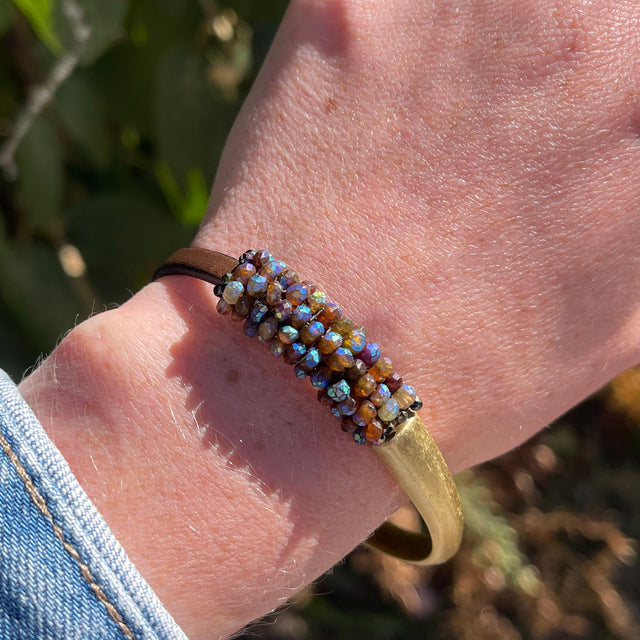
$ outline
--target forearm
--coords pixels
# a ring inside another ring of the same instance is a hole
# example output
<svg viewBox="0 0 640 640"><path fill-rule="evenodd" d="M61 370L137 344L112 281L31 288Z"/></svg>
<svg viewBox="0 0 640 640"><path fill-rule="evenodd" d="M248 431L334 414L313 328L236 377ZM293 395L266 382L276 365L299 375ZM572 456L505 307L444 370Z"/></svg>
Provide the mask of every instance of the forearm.
<svg viewBox="0 0 640 640"><path fill-rule="evenodd" d="M627 223L640 202L638 187L623 176L637 174L638 153L622 122L603 129L604 115L622 112L622 100L594 111L592 88L609 95L595 62L565 72L572 80L564 98L533 74L525 87L504 60L478 73L470 42L487 44L491 11L483 18L442 14L437 20L422 6L381 4L368 8L337 2L294 2L258 81L233 131L196 244L238 255L246 248L267 248L316 283L377 341L426 402L422 415L454 471L515 446L638 358L640 305L628 287L638 283L638 230ZM403 496L367 448L355 447L307 384L257 342L245 338L239 325L217 315L210 286L173 276L146 287L121 308L92 318L72 331L48 360L20 386L22 391L125 548L185 631L194 638L223 636L278 604L345 554L403 501ZM598 154L599 162L582 170L571 163L576 148ZM535 91L543 96L524 115L515 98ZM522 122L510 135L508 123ZM529 57L541 48L533 41ZM547 68L541 58L532 68Z"/></svg>

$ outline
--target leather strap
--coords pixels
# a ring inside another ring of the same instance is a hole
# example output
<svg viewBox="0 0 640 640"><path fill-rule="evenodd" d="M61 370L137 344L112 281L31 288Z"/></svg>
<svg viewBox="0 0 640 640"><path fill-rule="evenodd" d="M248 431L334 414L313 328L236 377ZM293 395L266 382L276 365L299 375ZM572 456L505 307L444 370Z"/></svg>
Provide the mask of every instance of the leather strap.
<svg viewBox="0 0 640 640"><path fill-rule="evenodd" d="M153 281L168 275L184 275L198 278L215 285L222 284L224 275L232 271L239 264L237 259L222 253L205 249L195 248L183 248L172 254L155 272L153 276Z"/></svg>

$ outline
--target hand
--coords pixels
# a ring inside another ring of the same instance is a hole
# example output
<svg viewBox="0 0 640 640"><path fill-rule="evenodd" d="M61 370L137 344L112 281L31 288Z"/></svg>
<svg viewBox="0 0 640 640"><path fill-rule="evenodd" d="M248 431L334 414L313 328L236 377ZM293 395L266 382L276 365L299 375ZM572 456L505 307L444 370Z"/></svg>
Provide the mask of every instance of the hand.
<svg viewBox="0 0 640 640"><path fill-rule="evenodd" d="M377 340L425 401L423 416L454 472L514 447L619 372L640 360L640 208L639 13L635 2L465 2L294 0L253 90L231 135L196 244L239 255L246 247L266 248L315 281ZM355 448L307 385L296 380L289 367L243 336L239 326L217 315L210 287L188 278L170 277L145 288L120 309L101 314L78 326L20 387L124 547L188 635L199 638L223 636L276 605L337 561L401 503L404 497L367 449Z"/></svg>

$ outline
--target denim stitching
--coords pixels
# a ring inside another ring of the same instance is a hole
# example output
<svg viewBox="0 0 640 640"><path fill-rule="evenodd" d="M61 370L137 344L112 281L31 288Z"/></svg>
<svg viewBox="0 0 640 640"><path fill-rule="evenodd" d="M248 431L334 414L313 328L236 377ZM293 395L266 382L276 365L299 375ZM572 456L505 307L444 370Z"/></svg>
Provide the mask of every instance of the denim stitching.
<svg viewBox="0 0 640 640"><path fill-rule="evenodd" d="M129 640L135 640L135 636L126 624L118 611L108 598L101 587L95 581L88 566L82 561L78 552L64 537L64 533L54 520L43 497L39 492L28 473L22 465L19 459L2 433L0 433L0 445L13 465L35 505L50 522L54 532L67 552L77 564L83 577L98 599L105 607L109 615Z"/></svg>

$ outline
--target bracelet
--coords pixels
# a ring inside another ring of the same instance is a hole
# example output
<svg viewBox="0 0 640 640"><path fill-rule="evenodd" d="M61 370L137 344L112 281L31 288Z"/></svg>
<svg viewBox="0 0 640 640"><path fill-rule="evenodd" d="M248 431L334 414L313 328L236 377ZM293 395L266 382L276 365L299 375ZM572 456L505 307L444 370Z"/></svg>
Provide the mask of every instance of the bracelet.
<svg viewBox="0 0 640 640"><path fill-rule="evenodd" d="M271 352L293 365L297 378L308 378L317 391L318 398L341 422L342 429L358 444L369 443L413 503L427 526L427 533L411 532L386 522L367 540L367 544L406 561L424 565L438 564L447 560L456 552L461 542L463 526L462 507L454 480L435 442L417 414L422 404L414 389L394 369L390 359L382 355L379 345L368 340L365 330L358 327L310 280L301 280L297 273L265 250L248 250L237 259L224 254L204 249L188 248L176 251L154 273L153 280L169 275L184 275L201 279L214 285L214 294L220 298L216 307L218 312L243 322L244 333L265 343Z"/></svg>

